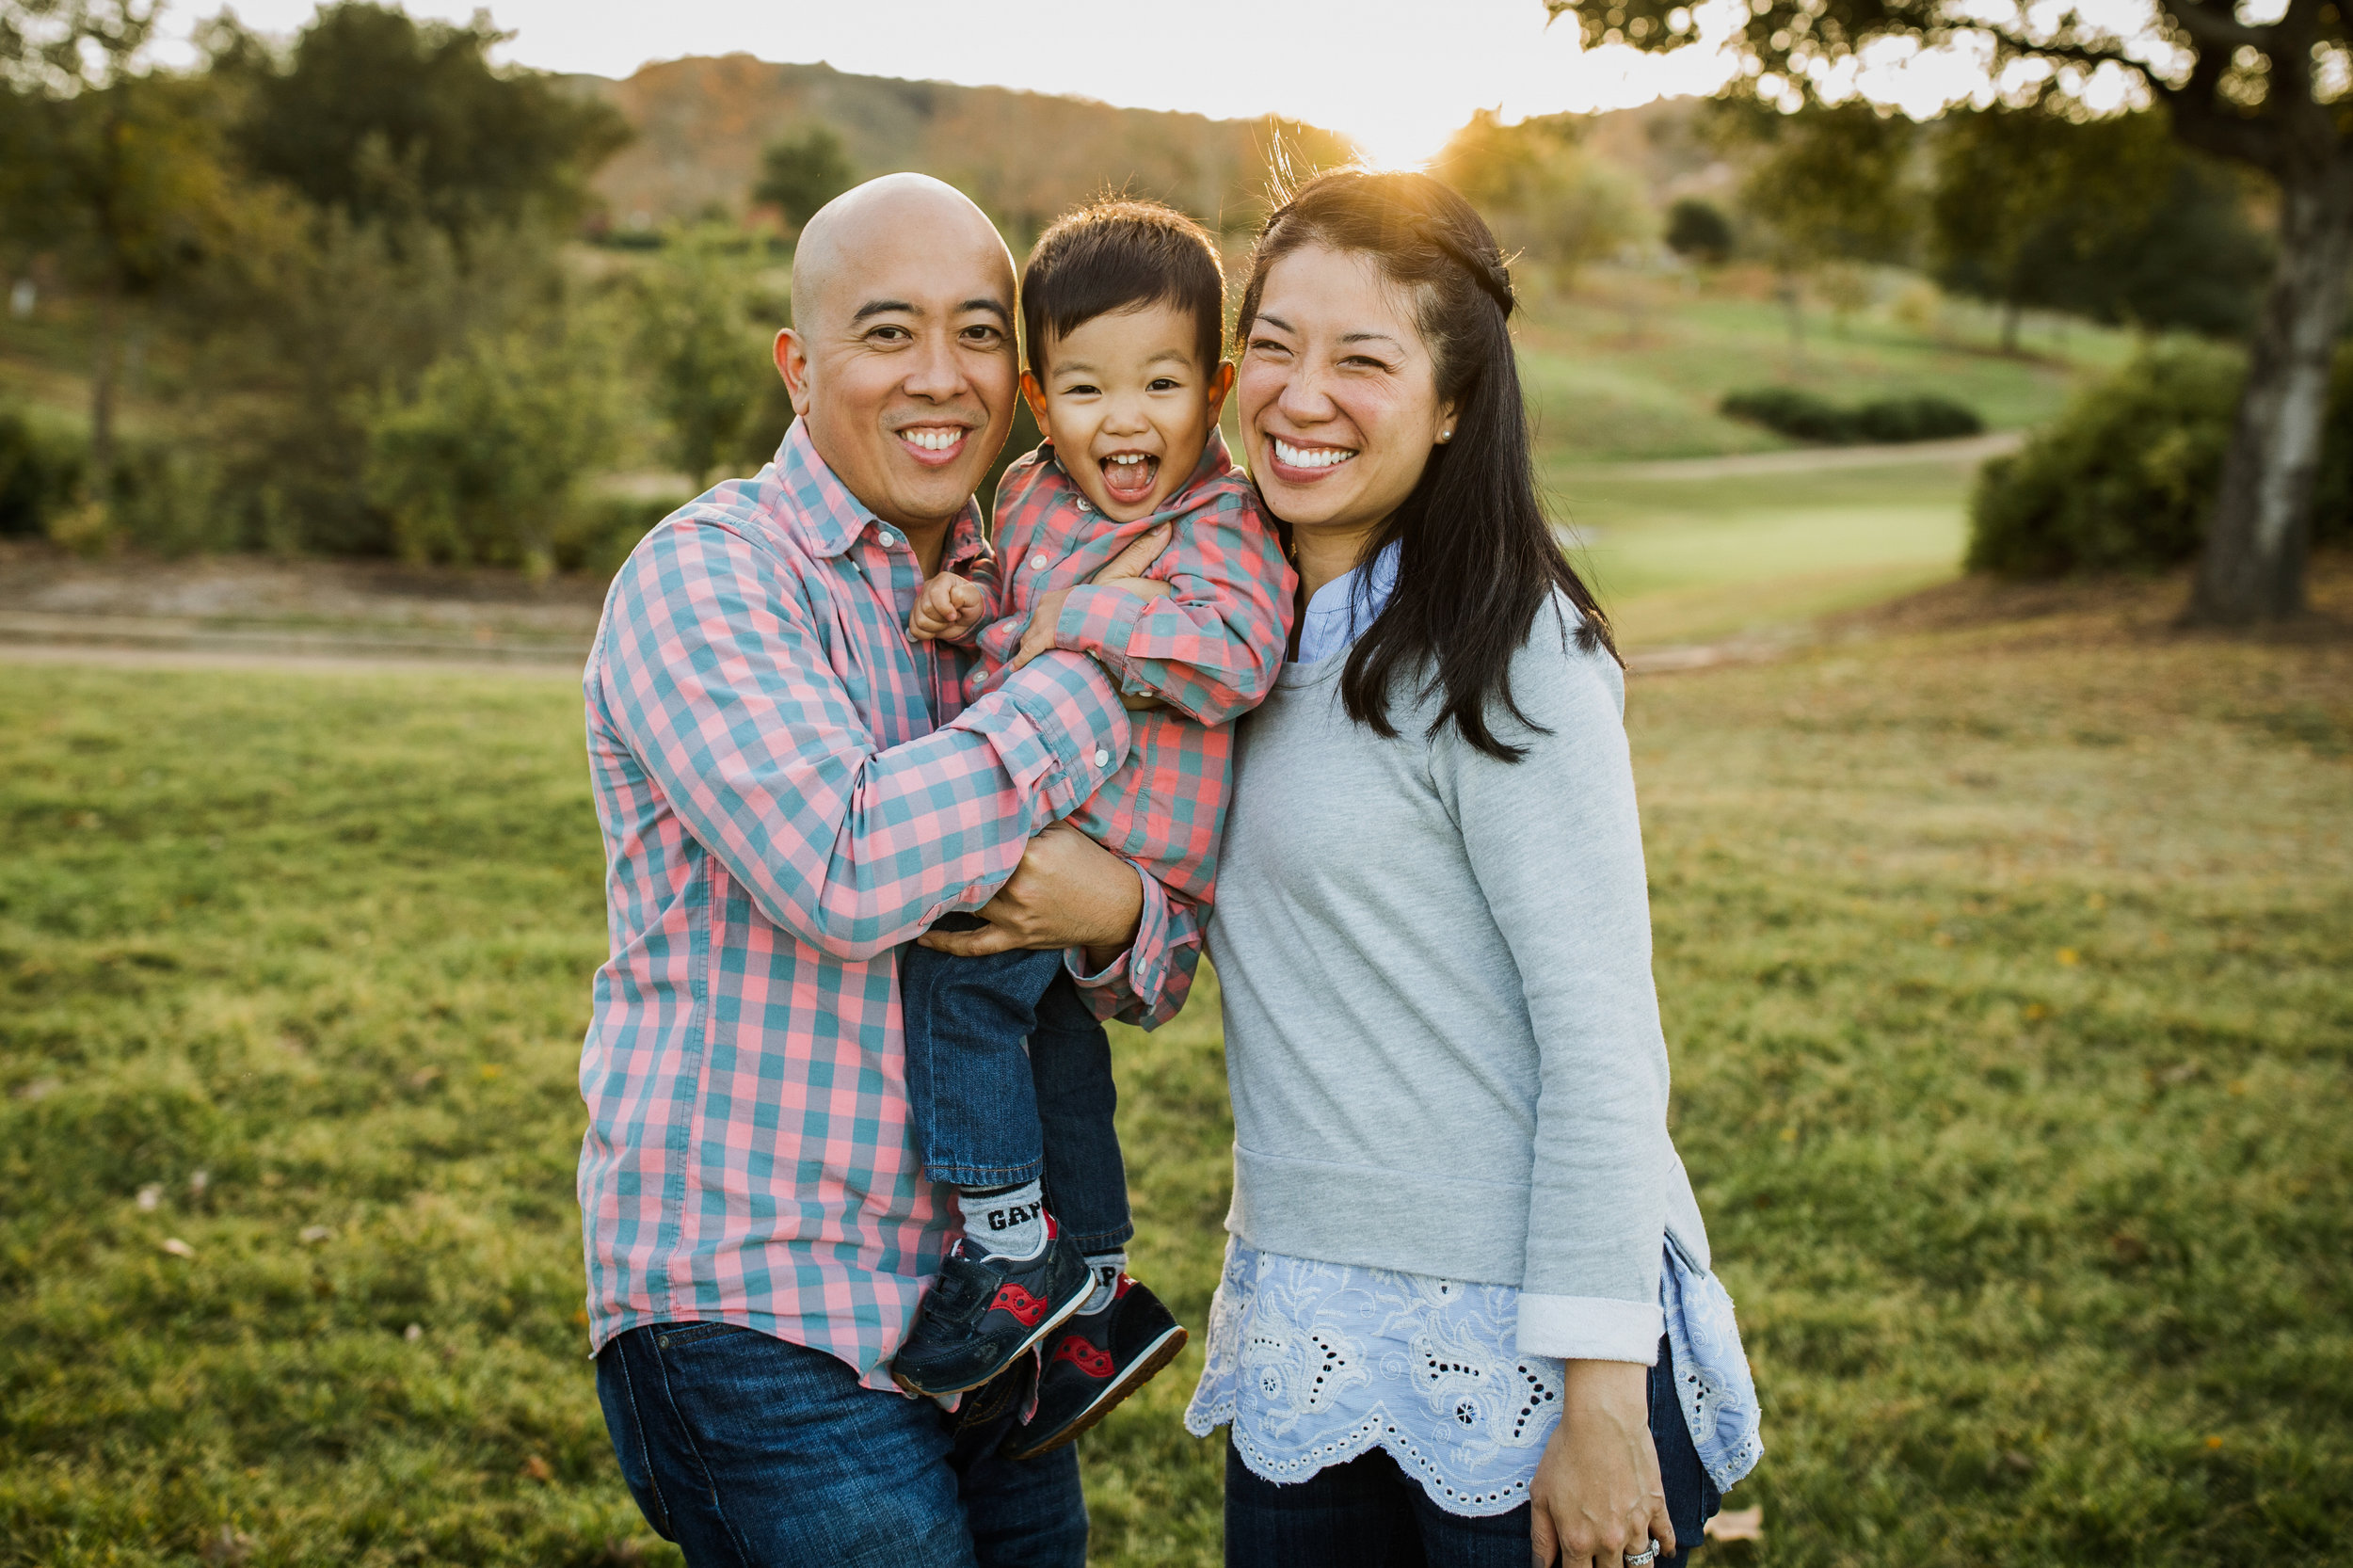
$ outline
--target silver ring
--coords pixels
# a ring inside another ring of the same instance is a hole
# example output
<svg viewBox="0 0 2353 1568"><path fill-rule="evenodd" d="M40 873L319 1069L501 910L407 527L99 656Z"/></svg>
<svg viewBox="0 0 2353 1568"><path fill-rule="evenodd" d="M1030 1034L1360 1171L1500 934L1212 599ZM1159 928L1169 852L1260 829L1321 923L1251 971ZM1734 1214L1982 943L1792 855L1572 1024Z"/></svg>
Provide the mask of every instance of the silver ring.
<svg viewBox="0 0 2353 1568"><path fill-rule="evenodd" d="M1639 1554L1622 1556L1623 1568L1647 1568L1659 1557L1660 1544L1655 1537L1648 1541L1647 1548Z"/></svg>

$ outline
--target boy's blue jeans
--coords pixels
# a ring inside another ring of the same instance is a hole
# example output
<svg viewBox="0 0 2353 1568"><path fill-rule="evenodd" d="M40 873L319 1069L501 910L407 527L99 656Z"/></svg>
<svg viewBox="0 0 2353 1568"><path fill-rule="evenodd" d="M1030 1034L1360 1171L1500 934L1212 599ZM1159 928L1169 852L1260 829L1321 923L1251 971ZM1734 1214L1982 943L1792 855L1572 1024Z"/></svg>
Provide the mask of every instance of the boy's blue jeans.
<svg viewBox="0 0 2353 1568"><path fill-rule="evenodd" d="M957 1416L947 1415L933 1401L862 1387L854 1369L830 1355L726 1323L671 1322L628 1330L606 1344L597 1358L599 1396L624 1479L649 1525L682 1548L689 1568L1084 1568L1088 1528L1075 1446L1018 1463L995 1452L1018 1417L1018 1399L999 1397L998 1384L968 1396Z"/></svg>
<svg viewBox="0 0 2353 1568"><path fill-rule="evenodd" d="M960 957L912 945L903 954L901 968L908 1095L918 1147L931 1179L962 1187L1002 1187L1044 1177L1048 1211L1084 1253L1115 1251L1132 1236L1124 1166L1113 1120L1116 1098L1108 1035L1079 995L1059 951L1020 950L980 957ZM975 918L950 916L940 923L956 929Z"/></svg>

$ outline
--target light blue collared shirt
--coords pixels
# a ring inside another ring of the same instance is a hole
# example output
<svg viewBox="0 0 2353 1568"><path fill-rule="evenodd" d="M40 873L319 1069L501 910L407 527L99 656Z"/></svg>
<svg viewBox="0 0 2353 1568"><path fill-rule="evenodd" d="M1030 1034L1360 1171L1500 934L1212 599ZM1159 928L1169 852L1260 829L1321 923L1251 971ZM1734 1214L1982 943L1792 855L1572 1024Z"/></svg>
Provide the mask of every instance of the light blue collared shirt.
<svg viewBox="0 0 2353 1568"><path fill-rule="evenodd" d="M1321 586L1309 600L1301 621L1297 664L1312 664L1347 649L1379 615L1394 592L1399 571L1401 542L1391 542L1369 564L1353 568Z"/></svg>

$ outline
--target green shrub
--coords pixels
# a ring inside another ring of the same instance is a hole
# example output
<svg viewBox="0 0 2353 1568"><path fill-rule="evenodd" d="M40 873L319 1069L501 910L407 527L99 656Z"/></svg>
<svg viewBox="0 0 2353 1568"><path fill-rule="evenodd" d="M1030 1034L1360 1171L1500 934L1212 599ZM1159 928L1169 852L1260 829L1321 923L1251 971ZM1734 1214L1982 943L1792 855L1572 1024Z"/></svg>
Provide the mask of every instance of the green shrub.
<svg viewBox="0 0 2353 1568"><path fill-rule="evenodd" d="M2078 571L2164 568L2196 553L2215 498L2244 372L2244 358L2229 348L2178 342L2150 349L2108 378L2088 389L2018 454L1985 464L1973 497L1968 568L2012 577L2050 577Z"/></svg>
<svg viewBox="0 0 2353 1568"><path fill-rule="evenodd" d="M1972 408L1935 393L1876 400L1855 409L1854 422L1861 440L1871 442L1895 443L1971 436L1983 432L1984 422Z"/></svg>
<svg viewBox="0 0 2353 1568"><path fill-rule="evenodd" d="M1664 241L1671 249L1684 258L1711 265L1723 264L1733 250L1734 233L1729 221L1719 208L1703 200L1684 197L1670 206Z"/></svg>
<svg viewBox="0 0 2353 1568"><path fill-rule="evenodd" d="M1933 393L1878 399L1849 409L1810 392L1785 387L1769 387L1725 394L1719 410L1728 417L1745 420L1797 439L1829 444L1896 443L1974 435L1983 430L1983 422L1972 408Z"/></svg>
<svg viewBox="0 0 2353 1568"><path fill-rule="evenodd" d="M0 536L42 535L49 519L72 504L84 475L85 458L78 445L41 428L18 411L0 411Z"/></svg>
<svg viewBox="0 0 2353 1568"><path fill-rule="evenodd" d="M552 542L552 563L558 569L609 576L616 571L636 545L658 522L691 500L692 496L648 499L620 494L598 494L582 499L558 529Z"/></svg>
<svg viewBox="0 0 2353 1568"><path fill-rule="evenodd" d="M575 525L583 482L612 451L619 422L617 376L605 336L587 327L483 337L429 367L412 397L385 393L370 407L366 483L370 499L391 517L399 552L411 560L516 566L541 572L554 568L558 536Z"/></svg>
<svg viewBox="0 0 2353 1568"><path fill-rule="evenodd" d="M1855 440L1852 417L1844 409L1818 395L1793 388L1771 387L1725 394L1720 405L1720 411L1728 417L1745 420L1797 439L1830 443L1846 443Z"/></svg>

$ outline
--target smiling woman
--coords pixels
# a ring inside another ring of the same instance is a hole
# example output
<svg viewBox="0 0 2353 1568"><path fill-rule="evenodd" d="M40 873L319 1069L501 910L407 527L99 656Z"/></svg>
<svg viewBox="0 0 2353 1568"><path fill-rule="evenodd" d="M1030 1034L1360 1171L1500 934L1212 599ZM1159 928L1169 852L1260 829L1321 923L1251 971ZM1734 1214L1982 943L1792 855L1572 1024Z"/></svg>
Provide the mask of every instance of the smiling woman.
<svg viewBox="0 0 2353 1568"><path fill-rule="evenodd" d="M1293 662L1241 729L1218 903L1207 937L1221 981L1236 1131L1231 1240L1189 1429L1229 1428L1226 1510L1228 1568L1417 1560L1448 1568L1533 1560L1570 1568L1673 1568L1756 1452L1753 1395L1693 1193L1666 1129L1667 1059L1651 977L1648 901L1617 664L1598 608L1554 542L1538 504L1508 318L1516 303L1492 232L1462 198L1424 175L1343 171L1318 176L1268 220L1241 308L1241 428L1266 502L1295 544L1304 597Z"/></svg>

